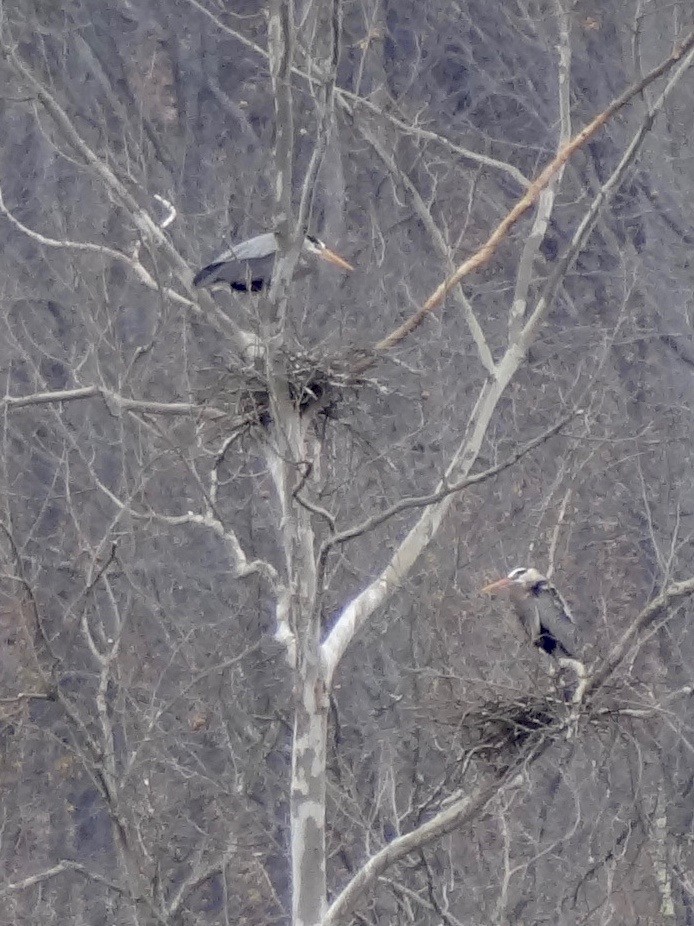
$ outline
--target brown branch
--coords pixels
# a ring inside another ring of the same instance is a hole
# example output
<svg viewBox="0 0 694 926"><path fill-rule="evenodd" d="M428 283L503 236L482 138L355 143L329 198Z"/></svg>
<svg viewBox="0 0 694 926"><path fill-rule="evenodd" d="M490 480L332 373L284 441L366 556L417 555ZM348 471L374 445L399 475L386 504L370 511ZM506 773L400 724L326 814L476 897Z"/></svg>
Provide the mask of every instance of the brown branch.
<svg viewBox="0 0 694 926"><path fill-rule="evenodd" d="M375 350L381 352L389 350L401 342L421 325L425 318L439 308L449 291L465 278L489 263L510 230L535 203L544 189L548 186L557 172L562 168L575 152L579 150L617 113L650 84L677 63L687 51L694 47L694 31L674 50L671 55L640 80L628 88L568 143L544 169L513 208L496 228L483 246L455 270L453 274L439 285L420 308L402 324L375 345ZM356 365L354 372L361 372L375 361L369 358Z"/></svg>
<svg viewBox="0 0 694 926"><path fill-rule="evenodd" d="M552 273L535 308L516 341L509 344L503 357L495 366L495 375L484 381L468 423L468 432L450 465L447 473L459 472L465 477L476 459L498 401L515 375L548 312L561 281L589 236L605 203L619 185L653 125L655 117L694 59L694 39L692 46L652 107L646 112L641 125L612 174L598 192L573 236L569 246ZM399 587L405 575L437 530L447 509L447 496L440 501L426 508L417 523L409 532L378 577L353 599L343 611L323 644L323 656L329 680L354 635L373 612ZM436 491L448 488L441 483Z"/></svg>
<svg viewBox="0 0 694 926"><path fill-rule="evenodd" d="M525 324L514 346L522 352L527 351L546 315L557 291L566 274L574 262L581 248L592 232L604 203L610 198L621 183L626 173L635 160L658 114L685 71L691 66L694 59L694 42L692 42L687 55L670 79L658 98L647 110L638 129L613 172L601 187L579 225L568 247L556 265L531 315Z"/></svg>
<svg viewBox="0 0 694 926"><path fill-rule="evenodd" d="M409 195L416 213L428 232L430 238L445 263L450 263L450 250L444 236L434 220L430 207L425 203L416 186L406 172L398 167L394 157L391 153L392 147L387 147L382 141L380 135L373 133L369 127L363 125L358 128L362 136L377 154L393 178L393 182L401 185ZM492 376L496 374L494 361L482 328L469 301L460 287L453 287L452 293L457 303L458 308L462 309L469 329L475 343L479 358L486 371Z"/></svg>
<svg viewBox="0 0 694 926"><path fill-rule="evenodd" d="M484 382L468 422L467 432L447 471L446 478L457 472L462 479L467 476L479 453L481 445L498 402L519 368L525 355L550 307L558 286L591 232L604 204L620 183L652 126L655 116L694 59L694 46L680 63L656 102L647 112L638 131L609 179L600 189L574 235L569 246L550 277L535 308L516 341L509 344L503 357L495 367L495 375ZM449 495L432 505L426 507L419 519L396 550L381 573L345 607L321 647L327 678L330 679L355 634L377 607L381 606L400 584L414 562L436 533L449 506ZM436 491L447 489L447 485L440 483Z"/></svg>

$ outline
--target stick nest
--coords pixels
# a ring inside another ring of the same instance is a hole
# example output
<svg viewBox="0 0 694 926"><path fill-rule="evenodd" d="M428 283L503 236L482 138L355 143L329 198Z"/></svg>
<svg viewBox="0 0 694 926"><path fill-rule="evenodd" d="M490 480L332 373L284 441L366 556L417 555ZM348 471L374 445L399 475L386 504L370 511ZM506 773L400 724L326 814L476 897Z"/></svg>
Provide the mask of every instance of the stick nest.
<svg viewBox="0 0 694 926"><path fill-rule="evenodd" d="M292 350L282 349L277 355L274 369L276 378L284 383L291 401L304 413L317 412L330 416L347 392L367 385L381 389L376 381L354 373L355 365L367 357L370 353L364 349L354 348L330 355L312 350L296 349ZM208 383L201 391L201 397L205 403L218 409L231 420L231 428L258 425L267 427L272 419L268 372L263 359L251 365L214 372Z"/></svg>
<svg viewBox="0 0 694 926"><path fill-rule="evenodd" d="M568 717L568 705L561 700L549 697L533 697L529 696L512 699L489 700L465 713L459 724L459 743L463 748L504 767L528 746L531 740L556 734L565 727Z"/></svg>

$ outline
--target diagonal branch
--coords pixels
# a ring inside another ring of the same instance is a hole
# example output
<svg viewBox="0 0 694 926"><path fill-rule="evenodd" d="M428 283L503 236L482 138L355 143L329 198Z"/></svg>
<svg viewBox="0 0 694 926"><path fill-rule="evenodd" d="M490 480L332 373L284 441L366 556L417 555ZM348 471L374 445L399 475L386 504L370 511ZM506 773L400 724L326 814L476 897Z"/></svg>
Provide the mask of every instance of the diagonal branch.
<svg viewBox="0 0 694 926"><path fill-rule="evenodd" d="M670 69L687 53L694 47L694 31L668 57L644 77L628 88L568 143L544 169L513 208L492 233L484 245L474 254L460 265L451 276L439 285L420 308L402 324L375 345L375 350L382 352L392 349L419 327L427 316L438 309L449 292L466 277L488 264L511 229L535 203L540 195L575 152L579 150L617 113L654 81ZM361 372L375 361L368 359L356 365L355 372ZM687 67L691 64L687 58Z"/></svg>
<svg viewBox="0 0 694 926"><path fill-rule="evenodd" d="M108 164L98 156L81 136L65 110L18 55L15 50L0 39L0 56L5 58L21 80L28 84L66 142L96 174L113 196L128 212L135 227L145 241L155 242L187 290L192 293L192 272L161 227L138 202ZM201 296L203 308L195 301L182 296L167 288L163 291L173 300L182 304L231 336L239 352L244 355L256 349L255 338L241 328L209 298ZM97 245L86 245L87 251L96 248L114 259L125 260L144 284L151 288L153 279L138 260L129 260L114 249L109 250ZM79 242L52 243L50 238L42 242L48 246L69 246L85 249ZM4 209L5 214L20 228L20 223ZM23 233L37 235L29 229L22 227ZM155 281L155 289L162 289Z"/></svg>
<svg viewBox="0 0 694 926"><path fill-rule="evenodd" d="M329 689L335 670L353 638L368 618L392 596L402 585L418 558L438 532L454 496L448 493L438 502L428 506L408 532L378 576L344 607L328 636L321 646L325 683ZM474 407L469 417L466 431L435 492L440 492L446 489L454 479L467 477L477 457L498 402L514 372L508 364L503 370L508 379L489 380L483 384Z"/></svg>
<svg viewBox="0 0 694 926"><path fill-rule="evenodd" d="M604 661L591 676L586 686L585 697L595 694L604 684L607 679L612 675L644 630L648 629L662 613L674 604L694 595L694 578L679 582L673 583L647 605L640 613L612 649Z"/></svg>
<svg viewBox="0 0 694 926"><path fill-rule="evenodd" d="M448 263L450 259L450 250L442 233L435 222L430 209L424 201L415 185L405 171L398 167L393 156L378 136L365 125L361 125L359 129L362 135L371 146L389 171L394 182L403 186L411 198L415 211L427 230L431 239L444 262ZM451 292L458 305L462 310L469 330L475 343L480 361L489 375L495 376L495 367L492 355L482 328L469 301L460 287L454 287Z"/></svg>
<svg viewBox="0 0 694 926"><path fill-rule="evenodd" d="M686 72L694 62L694 34L688 52L660 95L645 115L639 128L617 166L598 192L573 236L569 246L547 282L541 297L519 336L519 347L524 352L534 339L541 324L544 319L563 278L572 265L585 241L592 232L603 206L620 185L627 171L636 159L645 139L652 128L656 117L663 107L669 96Z"/></svg>
<svg viewBox="0 0 694 926"><path fill-rule="evenodd" d="M209 863L196 865L187 877L182 880L168 904L167 913L170 918L176 918L180 913L182 906L191 893L198 887L214 875L224 870L238 850L238 844L232 840L222 853L221 858L216 858Z"/></svg>
<svg viewBox="0 0 694 926"><path fill-rule="evenodd" d="M631 164L653 124L656 113L694 59L694 32L687 43L689 51L652 110L648 113L617 168L595 197L537 304L516 342L510 343L503 357L496 366L496 376L483 384L468 422L467 430L447 469L445 476L435 491L440 492L454 479L465 478L476 460L497 405L509 384L514 378L549 311L561 281L590 235L600 212L623 178L627 168ZM326 683L330 685L335 670L351 641L366 620L399 589L418 558L436 534L450 506L452 496L448 495L426 509L410 530L379 575L344 607L322 647L322 654ZM369 365L374 361L370 359L364 362Z"/></svg>
<svg viewBox="0 0 694 926"><path fill-rule="evenodd" d="M224 525L218 516L210 510L203 514L190 511L183 515L169 515L153 512L147 514L131 511L131 515L139 519L154 520L158 522L172 526L180 526L188 524L194 524L208 528L214 532L226 547L234 564L234 577L240 579L256 574L264 578L270 587L277 592L281 591L281 583L276 569L268 562L261 559L251 560L247 557L239 540L234 531Z"/></svg>
<svg viewBox="0 0 694 926"><path fill-rule="evenodd" d="M395 839L380 850L363 865L332 903L322 921L320 926L335 926L339 923L346 922L364 892L372 887L384 871L414 851L421 848L477 818L494 798L521 785L524 780L520 768L534 761L542 754L552 741L550 737L544 735L539 744L534 742L524 756L498 779L476 789L470 796L459 799L414 830Z"/></svg>
<svg viewBox="0 0 694 926"><path fill-rule="evenodd" d="M499 474L512 466L529 453L558 433L582 411L578 409L567 415L498 464L478 473L467 476L450 485L444 485L436 491L427 495L402 499L385 510L366 519L361 523L340 532L329 538L324 545L326 552L333 547L347 542L375 529L403 511L424 507L437 503L452 494L460 492L466 488L483 482Z"/></svg>
<svg viewBox="0 0 694 926"><path fill-rule="evenodd" d="M52 867L14 882L9 882L0 887L0 897L13 893L24 890L51 879L64 872L71 871L77 872L92 880L102 884L122 894L128 893L124 887L90 870L84 865L72 860L62 860Z"/></svg>
<svg viewBox="0 0 694 926"><path fill-rule="evenodd" d="M146 239L156 242L166 254L172 264L186 280L192 273L160 227L142 207L110 168L89 146L80 135L65 111L55 98L16 53L14 49L2 42L0 52L23 81L29 85L44 108L49 114L62 136L68 143L100 177L111 191L129 212L137 229Z"/></svg>
<svg viewBox="0 0 694 926"><path fill-rule="evenodd" d="M199 311L195 302L170 288L161 286L138 259L111 247L93 243L51 238L28 227L15 216L6 205L0 187L0 211L18 231L45 247L97 254L126 264L140 282L148 288L162 293L174 302L181 304L191 309Z"/></svg>

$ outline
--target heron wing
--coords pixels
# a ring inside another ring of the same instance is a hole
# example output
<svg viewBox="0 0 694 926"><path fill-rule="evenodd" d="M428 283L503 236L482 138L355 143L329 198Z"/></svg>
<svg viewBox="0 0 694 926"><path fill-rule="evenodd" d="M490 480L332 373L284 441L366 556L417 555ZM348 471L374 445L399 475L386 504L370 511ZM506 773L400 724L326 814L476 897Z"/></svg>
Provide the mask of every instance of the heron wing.
<svg viewBox="0 0 694 926"><path fill-rule="evenodd" d="M540 616L537 604L537 599L532 595L527 595L524 590L512 588L510 593L511 601L520 623L532 643L536 643L540 635Z"/></svg>
<svg viewBox="0 0 694 926"><path fill-rule="evenodd" d="M580 660L580 650L577 629L567 605L563 598L553 586L545 586L535 600L539 612L540 632L541 636L540 645L548 652L554 654L554 649L558 650L557 656L566 656L572 659Z"/></svg>
<svg viewBox="0 0 694 926"><path fill-rule="evenodd" d="M195 275L193 282L196 287L210 286L216 283L228 283L233 289L257 291L269 282L272 272L277 244L274 233L265 233L239 243L219 255Z"/></svg>
<svg viewBox="0 0 694 926"><path fill-rule="evenodd" d="M233 257L239 260L247 260L270 257L274 258L277 248L277 242L274 233L269 232L256 236L234 245L225 255L221 255L217 260L228 260Z"/></svg>
<svg viewBox="0 0 694 926"><path fill-rule="evenodd" d="M232 289L258 291L268 284L271 278L274 262L274 254L266 257L242 260L232 257L227 260L218 260L206 266L195 275L193 282L195 286L210 286L216 283L227 283Z"/></svg>
<svg viewBox="0 0 694 926"><path fill-rule="evenodd" d="M579 659L578 653L580 649L575 625L568 606L557 590L544 579L530 590L511 588L511 600L520 622L530 641L554 657L565 656L574 659Z"/></svg>
<svg viewBox="0 0 694 926"><path fill-rule="evenodd" d="M193 279L193 286L200 287L209 286L219 281L218 271L225 266L225 261L215 261L205 266L196 273Z"/></svg>

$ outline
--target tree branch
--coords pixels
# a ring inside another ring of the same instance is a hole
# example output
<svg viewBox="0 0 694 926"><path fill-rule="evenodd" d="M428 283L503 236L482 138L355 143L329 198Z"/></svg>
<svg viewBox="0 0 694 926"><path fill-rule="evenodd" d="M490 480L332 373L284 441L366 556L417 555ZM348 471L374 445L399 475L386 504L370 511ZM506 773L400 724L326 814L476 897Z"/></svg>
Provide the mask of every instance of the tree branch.
<svg viewBox="0 0 694 926"><path fill-rule="evenodd" d="M532 183L524 195L496 228L482 247L456 269L452 275L439 285L420 308L402 324L375 345L375 350L382 352L392 349L418 328L427 316L438 309L448 293L466 277L485 266L493 257L510 230L534 204L540 195L575 152L582 148L609 120L650 84L676 64L694 45L694 31L668 57L643 78L629 87L565 146ZM376 361L370 358L355 365L355 372L361 372ZM689 68L691 61L688 55L683 66Z"/></svg>
<svg viewBox="0 0 694 926"><path fill-rule="evenodd" d="M354 119L354 108L358 107L386 121L403 132L422 141L434 143L444 148L457 157L510 175L522 188L527 188L531 182L515 166L484 154L476 152L455 143L441 134L407 122L386 111L371 101L343 88L335 87L335 95L343 111ZM246 36L224 23L198 0L186 0L190 5L210 19L221 31L232 37L267 61L270 57L268 51ZM294 64L291 69L292 73L311 85L319 84L321 80Z"/></svg>
<svg viewBox="0 0 694 926"><path fill-rule="evenodd" d="M232 857L238 850L237 842L231 842L224 851L221 858L217 858L208 864L195 866L188 876L184 878L176 890L167 908L168 916L172 918L177 917L183 904L188 896L198 887L216 873L224 870Z"/></svg>
<svg viewBox="0 0 694 926"><path fill-rule="evenodd" d="M156 513L145 514L132 512L133 516L143 519L153 519L172 526L179 526L187 524L195 524L209 528L222 540L229 550L232 558L236 565L234 572L235 578L245 578L253 574L258 574L265 578L273 590L277 591L281 586L278 574L274 567L268 562L264 560L249 560L246 555L235 533L226 527L216 515L210 511L204 514L190 512L179 516Z"/></svg>
<svg viewBox="0 0 694 926"><path fill-rule="evenodd" d="M0 897L23 890L51 879L62 873L69 871L75 871L122 894L129 893L124 887L90 870L86 866L75 861L67 860L61 860L58 864L43 871L14 882L10 882L0 887Z"/></svg>
<svg viewBox="0 0 694 926"><path fill-rule="evenodd" d="M317 9L317 16L324 16L327 20L320 32L325 38L326 48L316 69L323 78L319 85L318 122L314 147L304 180L298 216L298 227L303 234L308 224L316 179L326 151L331 129L334 122L334 103L342 26L342 0L330 0L330 3L321 4Z"/></svg>
<svg viewBox="0 0 694 926"><path fill-rule="evenodd" d="M579 409L566 416L498 464L483 471L464 478L450 485L444 486L430 495L402 499L384 511L370 517L359 524L342 531L325 541L324 547L328 549L358 537L380 526L394 516L404 511L437 503L451 494L457 493L472 485L476 485L489 479L509 468L533 450L544 443L561 430L578 415L582 413Z"/></svg>
<svg viewBox="0 0 694 926"><path fill-rule="evenodd" d="M38 691L34 692L18 692L15 696L0 697L0 704L10 704L22 701L23 700L55 700L55 696L52 692L46 691Z"/></svg>
<svg viewBox="0 0 694 926"><path fill-rule="evenodd" d="M519 261L514 294L509 314L509 340L514 342L517 338L527 310L528 296L533 275L533 268L547 231L555 200L556 191L562 177L565 165L562 165L538 198L538 206L530 232L525 241ZM559 21L559 43L558 94L560 122L558 145L558 154L568 145L571 139L570 82L571 51L568 18L561 1L557 0L555 7Z"/></svg>
<svg viewBox="0 0 694 926"><path fill-rule="evenodd" d="M23 396L6 396L0 400L0 405L10 410L29 406L82 400L101 396L107 405L113 404L129 411L136 411L144 414L181 416L214 419L226 416L223 410L207 406L200 406L190 403L170 403L142 400L129 399L104 387L96 386L41 392Z"/></svg>
<svg viewBox="0 0 694 926"><path fill-rule="evenodd" d="M322 922L322 926L335 926L352 912L362 894L372 886L385 870L414 851L458 828L479 816L494 797L522 784L522 777L518 770L520 762L505 774L504 779L478 789L470 796L461 799L437 814L434 818L413 831L395 839L367 861L332 903ZM615 646L603 665L590 679L586 687L585 697L597 691L625 657L631 645L645 629L652 625L659 615L672 604L694 595L694 578L672 585L646 606ZM525 767L534 762L553 739L544 735L539 744L533 744L530 753L521 761Z"/></svg>
<svg viewBox="0 0 694 926"><path fill-rule="evenodd" d="M383 872L400 860L419 849L477 818L494 798L522 784L523 778L520 767L536 760L552 740L545 736L539 743L534 743L524 757L498 779L487 785L477 788L470 797L461 798L435 815L432 819L408 833L398 837L380 850L365 863L332 903L322 921L321 926L335 926L349 917L362 895L373 886Z"/></svg>
<svg viewBox="0 0 694 926"><path fill-rule="evenodd" d="M600 689L624 659L633 643L637 641L640 634L652 625L662 612L668 609L671 605L694 595L694 577L687 580L670 585L644 608L625 632L604 661L590 677L587 683L585 691L585 699L594 694Z"/></svg>
<svg viewBox="0 0 694 926"><path fill-rule="evenodd" d="M136 229L145 240L154 242L161 250L185 287L192 294L192 272L160 226L140 205L110 167L89 146L80 135L64 109L16 53L15 49L0 40L0 55L6 59L18 76L30 86L62 136L70 146L99 177L113 196L129 213ZM172 300L183 305L232 337L239 352L244 356L256 350L256 339L248 332L242 329L205 294L201 294L204 309L195 300L184 297L169 288L163 290ZM71 242L59 242L47 238L42 242L49 247L72 247L81 250L98 250L114 259L125 260L141 281L150 288L162 289L139 262L113 249L105 249L101 246ZM26 233L34 237L38 234L23 226L4 208L4 214Z"/></svg>
<svg viewBox="0 0 694 926"><path fill-rule="evenodd" d="M694 59L694 32L686 43L689 51L655 105L652 113L648 113L617 168L596 196L548 283L538 303L516 342L510 343L503 357L496 366L496 377L484 383L469 419L466 433L451 461L443 479L434 492L440 492L448 487L453 478L464 479L475 462L498 402L513 379L548 312L561 281L590 234L603 206L619 184L653 124L655 114ZM369 616L388 599L401 584L419 556L436 534L449 507L451 496L447 496L427 508L399 546L382 572L344 608L322 647L326 682L330 684L334 671L352 639ZM606 116L619 102L632 97L635 93L633 86L590 125L606 122ZM677 51L644 80L651 80L682 55ZM540 177L551 177L547 168ZM363 362L369 367L374 361L370 358ZM581 139L589 130L590 126L576 138ZM577 146L575 139L569 148ZM468 266L474 257L462 267Z"/></svg>
<svg viewBox="0 0 694 926"><path fill-rule="evenodd" d="M694 61L694 33L687 43L689 52L651 108L646 114L639 129L630 143L616 168L594 198L589 209L576 230L569 246L547 282L541 297L519 336L518 347L525 352L535 338L538 329L545 317L558 288L565 275L573 264L582 246L592 232L602 208L619 186L626 172L634 161L665 102L684 74L692 65Z"/></svg>
<svg viewBox="0 0 694 926"><path fill-rule="evenodd" d="M451 257L451 252L445 239L428 208L410 177L397 165L394 158L381 141L380 137L371 132L366 126L361 125L360 132L382 161L390 173L394 183L398 183L403 186L411 198L415 211L427 230L432 241L443 261L448 264ZM491 376L495 376L495 364L485 336L473 309L460 286L451 291L458 306L462 311L470 332L475 343L480 361L485 369Z"/></svg>
<svg viewBox="0 0 694 926"><path fill-rule="evenodd" d="M138 231L147 239L157 243L184 279L191 278L191 271L158 225L140 205L134 197L103 160L97 156L80 135L65 111L13 49L4 43L0 43L0 52L20 77L29 85L44 108L49 114L63 137L68 143L100 177L106 185L129 212Z"/></svg>
<svg viewBox="0 0 694 926"><path fill-rule="evenodd" d="M334 672L351 641L366 620L399 588L420 555L436 534L450 506L453 496L449 492L438 502L428 506L400 544L384 568L342 611L321 649L326 687L330 687ZM465 478L476 460L496 406L513 374L510 365L506 364L503 371L505 378L484 382L468 421L466 431L446 471L435 492L446 491L454 478ZM518 366L523 355L517 354Z"/></svg>
<svg viewBox="0 0 694 926"><path fill-rule="evenodd" d="M194 310L200 311L195 302L172 289L167 287L162 287L146 269L138 259L108 246L85 242L79 242L66 239L57 239L46 236L30 228L17 219L4 202L2 190L0 186L0 212L22 233L43 246L53 249L63 249L89 253L94 253L126 264L140 282L148 288L162 293L173 301Z"/></svg>

